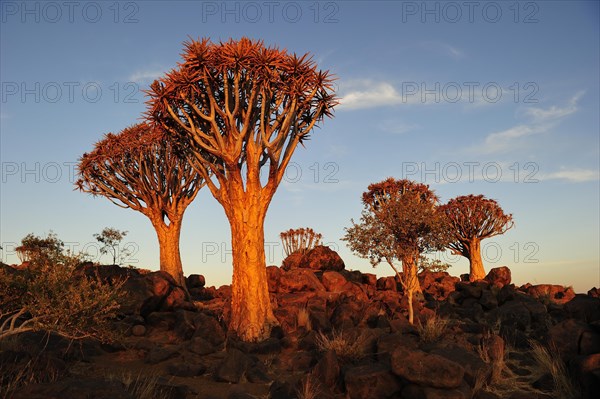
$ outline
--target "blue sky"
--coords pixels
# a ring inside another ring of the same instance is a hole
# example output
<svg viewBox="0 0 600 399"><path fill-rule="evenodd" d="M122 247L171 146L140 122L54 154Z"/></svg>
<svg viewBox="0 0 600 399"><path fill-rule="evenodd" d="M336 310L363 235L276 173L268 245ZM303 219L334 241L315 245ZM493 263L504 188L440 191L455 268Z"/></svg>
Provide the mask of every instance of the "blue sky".
<svg viewBox="0 0 600 399"><path fill-rule="evenodd" d="M249 36L297 53L311 52L321 68L338 75L337 88L341 101L334 118L324 122L304 148L298 147L289 170L271 205L266 222L267 264L280 264L283 255L278 232L307 225L322 233L326 242L338 249L348 268L373 273L370 263L353 255L340 239L351 218L360 218L360 196L368 184L390 176L426 182L445 201L457 195L482 194L497 200L515 218L516 226L505 235L482 242L485 267L511 266L514 282L570 284L580 293L600 284L599 215L599 131L599 10L597 1L425 2L332 1L316 2L214 2L208 1L0 2L1 139L0 239L3 262L17 263L14 247L28 232L44 235L53 230L74 250L85 250L98 260L94 234L109 226L128 231L126 240L133 253L125 262L154 270L158 268L158 244L153 229L143 214L118 208L106 200L73 191L74 163L106 132L116 132L137 121L145 108L143 91L151 81L176 65L186 37L209 37L216 41ZM205 274L209 285L228 284L231 277L230 235L224 212L207 190L202 190L186 212L181 243L185 274ZM468 261L448 254L433 255L450 263L452 275L467 272ZM388 276L392 271L382 265L373 272Z"/></svg>

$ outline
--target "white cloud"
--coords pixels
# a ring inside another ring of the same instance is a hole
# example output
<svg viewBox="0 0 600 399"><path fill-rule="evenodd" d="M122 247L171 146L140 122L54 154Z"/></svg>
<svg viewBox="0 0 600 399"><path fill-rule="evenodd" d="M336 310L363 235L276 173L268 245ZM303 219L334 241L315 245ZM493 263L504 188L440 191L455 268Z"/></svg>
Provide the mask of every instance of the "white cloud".
<svg viewBox="0 0 600 399"><path fill-rule="evenodd" d="M417 124L406 123L401 120L397 119L386 119L379 123L377 126L379 129L387 133L396 134L402 134L406 133L410 131L416 130L421 128L421 126Z"/></svg>
<svg viewBox="0 0 600 399"><path fill-rule="evenodd" d="M509 151L517 148L524 143L522 140L526 137L539 134L543 134L549 131L555 126L564 118L578 111L577 103L583 94L583 92L579 92L568 101L566 106L562 107L552 106L546 109L532 107L527 109L524 114L532 120L530 122L521 124L502 131L494 132L488 135L482 144L473 148L474 151L482 153L492 153Z"/></svg>
<svg viewBox="0 0 600 399"><path fill-rule="evenodd" d="M159 70L155 69L150 69L148 70L140 70L135 72L128 77L129 81L137 83L144 83L151 82L155 80L164 75L164 71Z"/></svg>
<svg viewBox="0 0 600 399"><path fill-rule="evenodd" d="M347 109L356 109L377 107L379 106L397 104L402 102L402 97L398 91L390 83L384 82L374 82L367 79L362 81L352 81L342 85L354 89L350 90L340 98L340 105Z"/></svg>
<svg viewBox="0 0 600 399"><path fill-rule="evenodd" d="M561 180L570 182L577 183L592 181L596 181L600 180L600 171L596 170L588 169L573 168L575 169L562 169L558 171L548 174L540 176L540 180Z"/></svg>

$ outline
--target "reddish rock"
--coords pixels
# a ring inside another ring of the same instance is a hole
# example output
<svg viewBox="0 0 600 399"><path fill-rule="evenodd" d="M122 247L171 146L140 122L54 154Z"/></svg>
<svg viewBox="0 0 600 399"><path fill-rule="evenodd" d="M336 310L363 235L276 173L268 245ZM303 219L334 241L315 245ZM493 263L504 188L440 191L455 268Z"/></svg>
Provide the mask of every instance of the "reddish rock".
<svg viewBox="0 0 600 399"><path fill-rule="evenodd" d="M375 287L377 282L377 277L375 274L369 273L364 273L362 274L363 280L362 278L362 283L370 286Z"/></svg>
<svg viewBox="0 0 600 399"><path fill-rule="evenodd" d="M192 274L188 276L186 280L188 288L203 288L205 285L205 277L201 275L197 274Z"/></svg>
<svg viewBox="0 0 600 399"><path fill-rule="evenodd" d="M378 290L387 291L397 291L397 285L396 278L391 276L389 277L382 277L378 279L376 285Z"/></svg>
<svg viewBox="0 0 600 399"><path fill-rule="evenodd" d="M291 254L284 259L282 263L282 269L287 271L293 269L304 267L306 261L304 253L298 251Z"/></svg>
<svg viewBox="0 0 600 399"><path fill-rule="evenodd" d="M339 384L339 378L341 369L336 355L334 351L330 350L325 353L317 363L313 369L313 376L315 376L323 386L327 387L334 388Z"/></svg>
<svg viewBox="0 0 600 399"><path fill-rule="evenodd" d="M531 296L538 299L543 300L548 300L557 303L563 304L569 301L575 297L575 294L572 287L566 287L559 285L542 284L540 285L534 285L527 287L526 292Z"/></svg>
<svg viewBox="0 0 600 399"><path fill-rule="evenodd" d="M581 321L573 319L567 319L553 326L549 330L549 340L557 349L562 358L567 362L571 359L581 354L580 343L584 333L596 334L589 328L587 324Z"/></svg>
<svg viewBox="0 0 600 399"><path fill-rule="evenodd" d="M423 387L415 384L411 384L402 389L402 398L405 399L470 399L472 396L469 387L463 387L463 389L454 389L450 390L446 389L440 389L428 387Z"/></svg>
<svg viewBox="0 0 600 399"><path fill-rule="evenodd" d="M343 288L347 281L340 273L333 271L325 271L322 276L322 283L326 290L332 292L339 292L343 291Z"/></svg>
<svg viewBox="0 0 600 399"><path fill-rule="evenodd" d="M459 364L455 362L438 355L426 353L418 350L414 351L409 350L403 347L398 347L392 352L391 359L391 366L393 373L410 382L420 385L436 388L451 389L457 388L462 384L464 373L464 368Z"/></svg>
<svg viewBox="0 0 600 399"><path fill-rule="evenodd" d="M391 372L389 368L379 363L355 367L348 370L345 374L344 380L347 394L347 398L352 399L379 398L385 398L392 397L401 390L401 385Z"/></svg>
<svg viewBox="0 0 600 399"><path fill-rule="evenodd" d="M564 306L565 311L573 317L590 323L595 321L600 320L600 298L596 298L585 295L577 294L571 301L567 302Z"/></svg>
<svg viewBox="0 0 600 399"><path fill-rule="evenodd" d="M587 292L588 296L596 298L600 298L600 289L595 287L591 289Z"/></svg>
<svg viewBox="0 0 600 399"><path fill-rule="evenodd" d="M268 288L270 293L273 293L278 292L277 291L279 284L280 277L282 273L281 269L279 267L273 266L269 266L266 268L267 274L268 284Z"/></svg>
<svg viewBox="0 0 600 399"><path fill-rule="evenodd" d="M279 282L278 292L283 293L287 292L310 291L324 291L325 289L319 280L315 275L313 271L306 269L293 269L281 274Z"/></svg>
<svg viewBox="0 0 600 399"><path fill-rule="evenodd" d="M335 271L339 271L344 270L345 266L343 261L337 253L328 247L324 246L316 246L305 254L306 262L306 267L311 269L324 271L328 270Z"/></svg>
<svg viewBox="0 0 600 399"><path fill-rule="evenodd" d="M485 278L485 280L491 284L500 288L507 285L511 284L511 270L505 266L501 266L503 267L492 268L489 272Z"/></svg>
<svg viewBox="0 0 600 399"><path fill-rule="evenodd" d="M600 392L600 353L590 355L576 357L571 361L570 365L572 373L578 380L582 389L582 398L587 399L595 399L598 392Z"/></svg>

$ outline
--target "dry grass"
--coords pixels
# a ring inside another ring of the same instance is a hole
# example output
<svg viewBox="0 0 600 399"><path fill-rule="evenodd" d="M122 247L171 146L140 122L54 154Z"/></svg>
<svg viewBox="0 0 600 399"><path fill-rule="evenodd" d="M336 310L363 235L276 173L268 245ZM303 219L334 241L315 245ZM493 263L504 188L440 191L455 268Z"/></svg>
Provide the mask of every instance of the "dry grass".
<svg viewBox="0 0 600 399"><path fill-rule="evenodd" d="M320 351L325 352L330 350L335 352L340 361L345 362L356 362L364 357L364 344L366 337L362 334L357 337L353 337L349 334L345 334L341 331L337 332L334 330L329 336L321 332L318 333L317 338L317 345Z"/></svg>
<svg viewBox="0 0 600 399"><path fill-rule="evenodd" d="M24 364L20 362L0 364L0 399L9 399L19 389L31 384L56 382L64 375L64 371L56 368L47 358L36 357L31 359Z"/></svg>
<svg viewBox="0 0 600 399"><path fill-rule="evenodd" d="M440 339L444 334L449 323L449 319L438 316L436 312L428 318L424 323L420 322L416 324L416 328L419 334L421 342L426 343L434 342Z"/></svg>
<svg viewBox="0 0 600 399"><path fill-rule="evenodd" d="M552 393L552 397L559 399L571 399L579 397L580 394L578 389L573 383L562 360L556 350L551 350L536 342L532 342L531 345L532 348L531 353L539 368L537 375L551 374L554 384L554 389Z"/></svg>
<svg viewBox="0 0 600 399"><path fill-rule="evenodd" d="M320 384L315 377L309 374L302 380L300 387L296 390L298 399L317 399L321 397L321 389Z"/></svg>
<svg viewBox="0 0 600 399"><path fill-rule="evenodd" d="M305 307L303 307L298 310L296 324L297 328L303 328L307 331L311 331L312 329L312 325L310 319L310 315L309 310Z"/></svg>
<svg viewBox="0 0 600 399"><path fill-rule="evenodd" d="M127 391L133 398L140 399L161 399L165 397L165 393L159 383L160 375L152 373L144 375L141 371L137 374L127 371L123 371L115 373L110 373L105 376L110 380L123 383Z"/></svg>

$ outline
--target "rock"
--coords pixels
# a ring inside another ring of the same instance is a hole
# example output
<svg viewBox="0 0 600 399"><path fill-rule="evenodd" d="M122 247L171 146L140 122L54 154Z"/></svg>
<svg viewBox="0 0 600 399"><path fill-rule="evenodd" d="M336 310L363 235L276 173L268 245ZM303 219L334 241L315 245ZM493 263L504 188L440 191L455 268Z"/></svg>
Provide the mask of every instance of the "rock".
<svg viewBox="0 0 600 399"><path fill-rule="evenodd" d="M203 374L206 372L207 368L204 364L190 364L186 362L177 362L169 365L168 367L168 371L170 375L181 377L195 377Z"/></svg>
<svg viewBox="0 0 600 399"><path fill-rule="evenodd" d="M13 399L60 399L64 398L75 399L86 399L90 398L99 399L130 399L131 397L125 388L124 384L118 381L110 381L99 378L87 377L80 377L76 378L72 378L48 384L35 384L27 385L21 388L10 397Z"/></svg>
<svg viewBox="0 0 600 399"><path fill-rule="evenodd" d="M551 301L555 303L559 303L563 304L569 301L575 297L575 294L572 287L566 287L559 285L542 284L538 285L529 286L526 290L527 294L537 299L544 301Z"/></svg>
<svg viewBox="0 0 600 399"><path fill-rule="evenodd" d="M343 291L343 288L347 281L340 273L333 271L327 271L323 273L321 280L323 285L327 291L332 292L339 292Z"/></svg>
<svg viewBox="0 0 600 399"><path fill-rule="evenodd" d="M524 331L531 326L531 315L527 307L526 307L519 301L509 301L495 310L497 310L496 314L502 325L508 328L515 328Z"/></svg>
<svg viewBox="0 0 600 399"><path fill-rule="evenodd" d="M146 355L144 362L151 364L157 364L166 360L179 356L179 347L156 346L149 351Z"/></svg>
<svg viewBox="0 0 600 399"><path fill-rule="evenodd" d="M434 349L429 353L441 356L445 358L461 365L465 371L464 377L469 385L473 386L479 374L483 373L487 374L489 367L477 354L462 347L454 345L446 347L439 347Z"/></svg>
<svg viewBox="0 0 600 399"><path fill-rule="evenodd" d="M497 307L498 307L498 301L495 295L489 290L484 290L486 291L483 291L480 299L479 302L484 309L489 310L493 309Z"/></svg>
<svg viewBox="0 0 600 399"><path fill-rule="evenodd" d="M188 288L203 288L205 285L205 277L201 275L196 274L192 274L188 276L186 280Z"/></svg>
<svg viewBox="0 0 600 399"><path fill-rule="evenodd" d="M362 284L368 285L374 287L376 286L377 281L377 277L375 274L369 273L363 273L362 276Z"/></svg>
<svg viewBox="0 0 600 399"><path fill-rule="evenodd" d="M216 352L216 348L207 340L201 337L193 337L187 347L188 350L199 355L205 355Z"/></svg>
<svg viewBox="0 0 600 399"><path fill-rule="evenodd" d="M387 398L392 397L401 390L401 385L391 372L389 368L379 363L375 363L362 366L354 367L346 371L344 378L347 398L352 399L379 398Z"/></svg>
<svg viewBox="0 0 600 399"><path fill-rule="evenodd" d="M314 367L312 372L314 377L324 386L334 388L339 384L339 378L341 369L336 354L333 350L329 350L324 354Z"/></svg>
<svg viewBox="0 0 600 399"><path fill-rule="evenodd" d="M119 312L126 315L133 314L139 314L145 317L152 312L160 310L172 310L180 307L185 308L192 305L186 302L185 291L175 283L174 279L166 272L159 271L149 273L144 275L130 276L125 282L122 289L125 294L123 299L120 300L120 307Z"/></svg>
<svg viewBox="0 0 600 399"><path fill-rule="evenodd" d="M221 382L227 382L236 384L240 382L247 370L253 363L251 358L239 350L237 349L229 349L225 358L221 364L217 368L214 375L215 380Z"/></svg>
<svg viewBox="0 0 600 399"><path fill-rule="evenodd" d="M273 266L269 266L265 269L267 270L267 275L269 291L271 293L276 293L279 285L279 281L281 274L281 270L279 267Z"/></svg>
<svg viewBox="0 0 600 399"><path fill-rule="evenodd" d="M409 384L402 391L402 398L405 399L469 399L472 397L468 389L464 390L454 389L450 390L446 389L440 389L428 387L424 387L414 384Z"/></svg>
<svg viewBox="0 0 600 399"><path fill-rule="evenodd" d="M212 344L216 348L220 349L225 341L226 336L222 327L215 317L202 313L198 313L195 317L193 321L195 328L194 337L202 337Z"/></svg>
<svg viewBox="0 0 600 399"><path fill-rule="evenodd" d="M446 272L435 272L423 271L419 276L420 285L425 295L429 294L435 300L443 300L447 298L449 294L455 291L455 285L459 280L459 278L451 276Z"/></svg>
<svg viewBox="0 0 600 399"><path fill-rule="evenodd" d="M578 381L582 391L582 397L585 399L595 399L598 392L600 392L600 352L592 355L575 357L570 363L570 368L572 373Z"/></svg>
<svg viewBox="0 0 600 399"><path fill-rule="evenodd" d="M303 267L305 267L306 260L305 257L305 253L297 251L289 255L283 260L281 268L286 271Z"/></svg>
<svg viewBox="0 0 600 399"><path fill-rule="evenodd" d="M305 269L293 269L281 274L278 292L283 293L288 293L304 291L325 291L324 287L315 275L313 271Z"/></svg>
<svg viewBox="0 0 600 399"><path fill-rule="evenodd" d="M573 317L590 323L595 321L600 320L600 298L596 298L584 295L578 294L571 301L567 302L564 306L565 311Z"/></svg>
<svg viewBox="0 0 600 399"><path fill-rule="evenodd" d="M378 290L387 291L397 291L397 285L396 278L394 277L382 277L377 280L377 284L376 285Z"/></svg>
<svg viewBox="0 0 600 399"><path fill-rule="evenodd" d="M398 347L392 352L391 359L391 367L394 374L406 380L419 385L437 388L452 389L457 388L461 385L464 374L464 368L459 364L436 354L428 354L422 351L412 351L402 347Z"/></svg>
<svg viewBox="0 0 600 399"><path fill-rule="evenodd" d="M492 285L501 288L507 285L511 284L511 270L505 266L501 266L503 267L492 268L484 279Z"/></svg>
<svg viewBox="0 0 600 399"><path fill-rule="evenodd" d="M482 286L476 283L461 282L457 282L455 286L456 290L460 292L464 298L470 298L479 299L481 296L483 291Z"/></svg>
<svg viewBox="0 0 600 399"><path fill-rule="evenodd" d="M600 298L600 289L596 287L595 287L591 289L587 292L588 296L596 298Z"/></svg>
<svg viewBox="0 0 600 399"><path fill-rule="evenodd" d="M305 256L305 267L315 270L328 271L326 270L335 271L339 271L344 270L345 266L343 261L337 253L328 247L319 245L307 252Z"/></svg>
<svg viewBox="0 0 600 399"><path fill-rule="evenodd" d="M138 337L144 336L146 332L146 327L138 324L138 325L133 326L131 330L132 335Z"/></svg>
<svg viewBox="0 0 600 399"><path fill-rule="evenodd" d="M585 333L597 335L587 324L579 320L571 319L567 319L551 327L548 333L550 343L556 347L562 359L566 362L579 355L585 355L590 353L582 353L580 345L582 341L582 337Z"/></svg>

